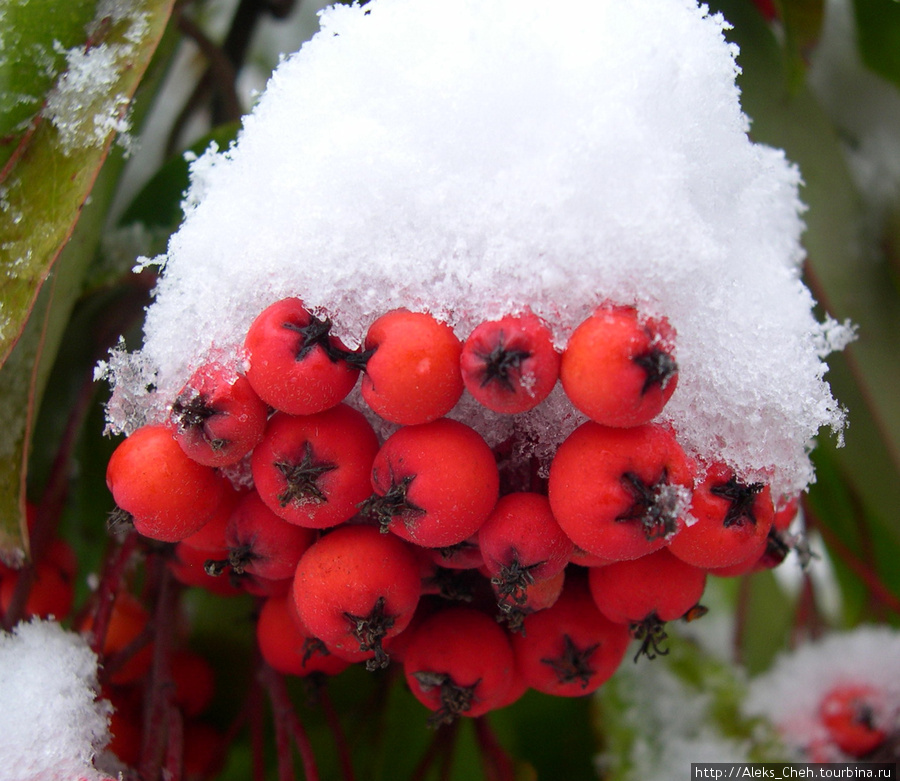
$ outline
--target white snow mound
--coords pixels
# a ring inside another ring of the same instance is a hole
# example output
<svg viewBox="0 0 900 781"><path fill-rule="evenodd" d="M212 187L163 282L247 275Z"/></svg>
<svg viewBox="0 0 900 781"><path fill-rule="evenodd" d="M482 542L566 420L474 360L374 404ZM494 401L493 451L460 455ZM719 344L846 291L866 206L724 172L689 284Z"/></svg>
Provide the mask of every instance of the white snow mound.
<svg viewBox="0 0 900 781"><path fill-rule="evenodd" d="M321 32L279 66L233 149L209 152L194 163L184 223L162 257L141 261L161 265L164 272L147 318L144 347L137 354L114 353L106 369L115 387L108 413L112 430L127 432L162 413L193 369L210 356L238 360L245 330L266 304L295 295L335 322L335 332L351 345L360 342L373 318L398 306L429 311L453 324L462 339L482 320L528 306L553 324L560 347L572 329L605 299L667 316L678 332L679 387L660 419L672 424L689 453L725 460L745 475L766 474L779 494L800 491L814 479L807 452L821 426L839 430L844 418L825 381L823 356L848 340L849 328L815 320L811 295L802 283L800 174L780 151L750 142L735 82L737 49L723 36L728 24L691 0L375 0L363 6L337 6L321 13ZM562 438L577 422L563 401L525 420L544 441ZM483 431L506 424L487 414L473 416L471 402L455 412Z"/></svg>
<svg viewBox="0 0 900 781"><path fill-rule="evenodd" d="M0 753L3 768L0 775L5 781L92 781L101 778L92 764L93 756L109 742L108 719L110 708L106 701L96 699L99 688L97 681L97 658L80 635L65 630L53 621L34 620L19 625L10 633L0 632L0 729Z"/></svg>

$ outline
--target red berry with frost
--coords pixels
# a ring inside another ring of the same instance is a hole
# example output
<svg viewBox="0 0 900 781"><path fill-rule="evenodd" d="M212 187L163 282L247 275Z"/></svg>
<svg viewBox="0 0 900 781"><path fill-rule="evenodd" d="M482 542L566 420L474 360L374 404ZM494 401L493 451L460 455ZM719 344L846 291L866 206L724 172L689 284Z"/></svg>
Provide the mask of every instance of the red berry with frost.
<svg viewBox="0 0 900 781"><path fill-rule="evenodd" d="M478 717L505 704L515 670L515 662L508 636L492 618L471 607L452 607L435 612L417 625L405 648L403 661L406 680L414 696L434 713L429 720L434 725L450 723L460 716Z"/></svg>
<svg viewBox="0 0 900 781"><path fill-rule="evenodd" d="M335 676L349 666L349 662L331 653L322 641L312 635L300 620L292 593L281 596L274 596L266 599L260 611L256 629L257 642L263 658L274 670L289 675L306 676L316 673Z"/></svg>
<svg viewBox="0 0 900 781"><path fill-rule="evenodd" d="M389 312L374 321L369 327L364 344L366 356L365 373L361 385L362 396L370 408L383 419L405 425L421 424L440 418L454 407L464 388L460 367L461 344L450 326L437 320L429 314L402 309Z"/></svg>
<svg viewBox="0 0 900 781"><path fill-rule="evenodd" d="M529 589L536 581L544 580L562 571L568 563L574 546L554 518L547 498L539 493L519 492L506 495L499 500L478 533L479 544L486 566L499 597L524 603Z"/></svg>
<svg viewBox="0 0 900 781"><path fill-rule="evenodd" d="M235 464L251 451L262 437L268 414L268 407L255 392L246 378L218 364L209 364L197 370L178 394L171 407L170 420L176 439L186 454L199 463L209 466L220 467Z"/></svg>
<svg viewBox="0 0 900 781"><path fill-rule="evenodd" d="M553 344L552 334L543 321L531 312L518 315L508 315L496 321L485 322L476 327L463 345L461 360L462 379L468 392L484 406L496 412L511 414L524 412L537 406L548 396L556 383L559 374L560 356Z"/></svg>
<svg viewBox="0 0 900 781"><path fill-rule="evenodd" d="M480 435L468 426L451 419L441 419L429 423L401 428L387 439L375 458L371 476L374 493L360 508L363 513L377 519L383 529L424 547L441 548L458 544L475 534L487 518L497 501L499 489L499 475L493 454Z"/></svg>
<svg viewBox="0 0 900 781"><path fill-rule="evenodd" d="M633 559L662 548L682 529L693 479L692 464L668 428L655 424L623 429L603 426L589 420L573 432L559 447L551 463L548 486L548 495L554 517L574 544L589 554L610 560Z"/></svg>
<svg viewBox="0 0 900 781"><path fill-rule="evenodd" d="M752 558L758 559L765 549L768 535L773 523L774 508L769 487L763 483L740 480L727 465L719 463L711 466L701 484L694 489L689 513L695 521L680 531L671 541L669 549L673 554L690 564L703 568L731 567Z"/></svg>
<svg viewBox="0 0 900 781"><path fill-rule="evenodd" d="M632 306L601 306L571 334L561 361L560 378L566 394L574 406L594 421L608 426L625 427L647 423L659 414L674 392L677 384L677 364L674 357L674 330L665 319L645 318Z"/></svg>
<svg viewBox="0 0 900 781"><path fill-rule="evenodd" d="M836 686L827 693L819 705L819 715L831 739L844 753L857 758L862 758L879 747L887 739L884 694L870 685L859 683L847 683Z"/></svg>
<svg viewBox="0 0 900 781"><path fill-rule="evenodd" d="M528 686L548 694L560 696L583 696L596 690L615 672L623 658L631 638L627 626L609 620L598 610L582 577L569 578L560 596L553 605L543 610L524 617L523 632L513 635L512 642L518 668Z"/></svg>
<svg viewBox="0 0 900 781"><path fill-rule="evenodd" d="M668 550L662 549L641 558L611 563L606 566L589 570L589 584L592 597L601 613L612 622L631 625L632 635L642 642L638 655L643 653L650 657L668 652L659 644L667 638L663 624L681 618L697 606L705 588L706 572L687 564L671 554Z"/></svg>
<svg viewBox="0 0 900 781"><path fill-rule="evenodd" d="M308 310L299 298L287 298L274 303L265 309L250 326L244 344L247 362L246 376L256 393L273 408L293 415L310 415L332 407L344 399L356 383L359 370L353 362L353 354L336 338L330 335L331 321L319 319Z"/></svg>
<svg viewBox="0 0 900 781"><path fill-rule="evenodd" d="M278 413L272 417L262 441L252 453L251 466L255 486L260 496L273 512L292 524L312 528L324 528L338 525L356 514L358 505L370 494L370 473L379 445L376 435L362 413L344 404L339 404L323 412L306 416L294 416Z"/></svg>
<svg viewBox="0 0 900 781"><path fill-rule="evenodd" d="M225 540L228 551L227 559L211 560L206 565L207 573L216 575L228 570L240 575L246 573L263 579L276 581L292 578L301 555L314 543L316 534L313 530L290 524L270 510L255 491L251 491L240 500L233 511L226 527Z"/></svg>
<svg viewBox="0 0 900 781"><path fill-rule="evenodd" d="M384 649L385 641L402 632L412 618L421 592L419 559L407 544L395 536L382 534L375 525L341 526L319 539L302 557L297 567L293 587L293 594L300 619L312 634L324 642L331 652L350 661L366 660L370 669L387 666L389 659Z"/></svg>
<svg viewBox="0 0 900 781"><path fill-rule="evenodd" d="M212 468L198 463L185 454L165 425L147 425L135 431L115 448L107 467L106 480L118 508L132 516L135 528L146 537L166 542L178 541L199 530L214 513L225 493L225 480Z"/></svg>

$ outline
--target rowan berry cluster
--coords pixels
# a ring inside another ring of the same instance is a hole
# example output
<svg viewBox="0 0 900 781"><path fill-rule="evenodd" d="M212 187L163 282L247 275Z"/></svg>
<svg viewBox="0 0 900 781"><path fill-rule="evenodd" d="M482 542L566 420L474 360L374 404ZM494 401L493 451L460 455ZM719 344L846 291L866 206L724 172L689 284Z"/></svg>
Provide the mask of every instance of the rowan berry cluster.
<svg viewBox="0 0 900 781"><path fill-rule="evenodd" d="M734 575L779 563L787 551L785 532L797 505L778 507L765 484L744 481L724 463L700 464L685 453L673 429L655 420L677 388L676 333L665 319L644 316L632 306L602 305L575 330L559 351L546 323L528 311L478 325L463 343L451 327L426 313L395 309L372 322L360 348L351 350L331 333L331 324L291 297L272 304L255 319L247 334L239 368L211 363L197 370L170 406L168 419L139 429L118 446L108 465L107 481L120 512L146 537L175 544L171 567L180 581L222 594L249 592L262 600L256 632L261 653L272 668L292 675L336 674L352 663L375 669L400 662L412 693L433 712L432 724L480 715L511 703L529 688L574 697L593 692L616 670L633 637L650 657L665 652L665 622L702 615L699 603L708 574ZM589 418L558 446L546 479L501 457L472 426L447 417L465 391L494 413L513 415L536 408L559 381L573 408ZM381 442L371 422L376 417L397 427ZM239 472L245 466L253 486L233 484L224 474ZM362 374L359 409L345 401Z"/></svg>

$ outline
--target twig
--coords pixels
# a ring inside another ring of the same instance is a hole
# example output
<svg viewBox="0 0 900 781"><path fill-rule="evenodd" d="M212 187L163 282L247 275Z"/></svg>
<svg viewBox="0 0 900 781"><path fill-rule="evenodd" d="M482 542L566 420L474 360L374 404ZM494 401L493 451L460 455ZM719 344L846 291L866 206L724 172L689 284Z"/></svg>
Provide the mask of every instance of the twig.
<svg viewBox="0 0 900 781"><path fill-rule="evenodd" d="M327 723L334 737L342 773L344 781L354 781L354 774L351 756L345 733L342 727L339 716L331 700L326 684L322 685L318 693L320 703Z"/></svg>
<svg viewBox="0 0 900 781"><path fill-rule="evenodd" d="M475 730L483 761L486 779L490 781L515 781L515 769L512 759L499 742L486 717L481 717L475 720Z"/></svg>
<svg viewBox="0 0 900 781"><path fill-rule="evenodd" d="M275 671L264 661L260 666L260 678L269 695L273 710L276 726L280 722L286 724L299 751L306 781L319 781L319 777L312 746L291 702L282 676Z"/></svg>

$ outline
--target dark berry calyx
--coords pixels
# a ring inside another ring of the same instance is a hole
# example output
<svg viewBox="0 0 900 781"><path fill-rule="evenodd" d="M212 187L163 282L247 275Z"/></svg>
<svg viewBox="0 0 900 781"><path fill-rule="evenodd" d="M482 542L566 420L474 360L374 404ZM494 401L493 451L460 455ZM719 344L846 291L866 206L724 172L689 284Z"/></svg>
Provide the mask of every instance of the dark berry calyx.
<svg viewBox="0 0 900 781"><path fill-rule="evenodd" d="M107 515L107 531L116 531L128 527L133 527L134 521L134 515L125 510L117 506Z"/></svg>
<svg viewBox="0 0 900 781"><path fill-rule="evenodd" d="M471 686L466 687L455 683L452 677L445 673L425 671L411 673L425 693L439 687L441 707L428 718L429 726L436 727L442 724L452 724L457 717L470 711L476 687L480 684L480 679Z"/></svg>
<svg viewBox="0 0 900 781"><path fill-rule="evenodd" d="M329 317L323 320L310 313L310 321L305 325L298 325L292 322L283 322L282 327L296 333L300 336L295 355L295 360L299 362L305 359L308 354L317 347L321 348L333 363L342 360L344 351L333 344L330 334L332 323Z"/></svg>
<svg viewBox="0 0 900 781"><path fill-rule="evenodd" d="M669 649L662 645L668 638L665 628L665 623L661 621L654 612L641 621L631 623L630 628L632 637L642 643L634 657L634 663L642 656L652 659L669 654Z"/></svg>
<svg viewBox="0 0 900 781"><path fill-rule="evenodd" d="M600 643L595 643L582 649L578 647L569 635L565 634L563 638L564 642L564 647L560 656L552 658L541 658L541 662L551 667L556 674L560 685L580 681L583 689L587 689L591 678L596 672L595 668L591 667L590 661L596 651L600 647Z"/></svg>
<svg viewBox="0 0 900 781"><path fill-rule="evenodd" d="M710 487L710 494L727 500L730 504L724 518L723 523L726 528L735 525L742 525L746 521L756 525L756 517L754 511L754 505L757 495L765 488L762 483L756 483L746 484L739 481L733 474L726 483Z"/></svg>
<svg viewBox="0 0 900 781"><path fill-rule="evenodd" d="M479 352L475 354L483 365L481 373L480 387L485 387L494 381L510 393L517 391L510 376L512 372L521 368L522 362L531 357L531 352L524 350L505 347L503 331L499 335L498 344L488 353Z"/></svg>
<svg viewBox="0 0 900 781"><path fill-rule="evenodd" d="M369 671L386 667L390 660L382 646L382 641L386 634L394 626L396 616L385 613L385 600L384 596L379 596L370 612L364 616L358 616L347 612L343 614L350 625L350 632L359 642L359 650L366 652L372 651L376 655L371 659L367 660L366 667Z"/></svg>
<svg viewBox="0 0 900 781"><path fill-rule="evenodd" d="M496 587L498 596L502 601L508 598L521 605L527 600L527 588L535 582L532 570L543 565L544 561L539 562L529 565L524 565L519 561L517 553L513 548L511 555L511 562L507 565L502 565L498 574L491 578L491 583Z"/></svg>
<svg viewBox="0 0 900 781"><path fill-rule="evenodd" d="M358 505L361 514L372 518L378 521L382 532L387 533L394 518L400 517L407 526L412 526L417 518L425 514L425 510L411 502L406 494L416 475L408 475L398 481L392 473L390 487L386 493L382 495L376 493Z"/></svg>
<svg viewBox="0 0 900 781"><path fill-rule="evenodd" d="M204 566L205 574L215 577L219 576L224 572L230 568L233 573L237 575L243 575L247 566L258 558L254 553L251 544L244 544L229 550L229 554L226 559L216 560L210 559L205 561Z"/></svg>
<svg viewBox="0 0 900 781"><path fill-rule="evenodd" d="M632 357L632 361L644 370L646 376L641 391L642 395L646 394L652 387L657 386L661 389L665 389L672 378L677 374L678 366L671 354L655 346L642 353Z"/></svg>
<svg viewBox="0 0 900 781"><path fill-rule="evenodd" d="M311 658L317 654L324 656L329 656L332 654L322 640L312 637L308 637L304 639L302 646L302 663L304 666L309 662Z"/></svg>
<svg viewBox="0 0 900 781"><path fill-rule="evenodd" d="M667 482L667 470L663 469L661 477L650 485L634 472L624 472L619 480L632 499L632 504L628 510L616 517L617 522L636 522L640 524L648 541L664 538L677 531L677 523L681 510L681 499L677 488Z"/></svg>
<svg viewBox="0 0 900 781"><path fill-rule="evenodd" d="M423 580L423 584L437 591L440 597L449 601L469 603L473 601L475 595L477 580L472 571L440 567L436 567L431 575Z"/></svg>
<svg viewBox="0 0 900 781"><path fill-rule="evenodd" d="M299 463L294 463L286 460L276 461L273 466L282 474L286 481L286 488L276 496L281 507L285 507L292 502L300 504L308 502L324 503L328 501L326 496L319 486L318 481L321 476L338 468L335 464L316 460L311 444L307 441L304 446L303 457Z"/></svg>
<svg viewBox="0 0 900 781"><path fill-rule="evenodd" d="M210 446L213 451L220 451L229 445L229 440L210 437L207 428L208 420L221 413L208 400L205 396L189 389L179 395L173 403L171 411L172 418L181 433L195 432Z"/></svg>

